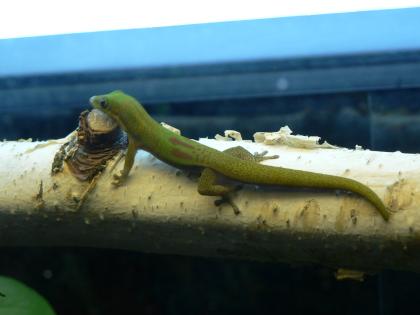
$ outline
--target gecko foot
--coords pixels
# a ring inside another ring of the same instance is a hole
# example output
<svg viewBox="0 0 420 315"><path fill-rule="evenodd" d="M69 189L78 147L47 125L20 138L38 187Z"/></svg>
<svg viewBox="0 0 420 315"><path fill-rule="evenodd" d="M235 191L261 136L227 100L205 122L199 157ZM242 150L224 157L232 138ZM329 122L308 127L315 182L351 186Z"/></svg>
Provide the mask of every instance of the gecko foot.
<svg viewBox="0 0 420 315"><path fill-rule="evenodd" d="M128 176L124 176L122 171L121 170L120 174L114 174L113 177L114 180L112 181L112 185L117 186L117 187L122 185L125 181L127 177Z"/></svg>
<svg viewBox="0 0 420 315"><path fill-rule="evenodd" d="M270 159L275 159L279 158L279 155L266 156L266 154L269 152L266 150L264 151L260 152L262 153L255 152L253 155L256 162L259 162Z"/></svg>
<svg viewBox="0 0 420 315"><path fill-rule="evenodd" d="M215 206L219 206L225 203L228 203L233 209L233 211L235 215L239 215L241 212L239 208L237 206L233 201L230 196L223 196L222 198L214 201Z"/></svg>

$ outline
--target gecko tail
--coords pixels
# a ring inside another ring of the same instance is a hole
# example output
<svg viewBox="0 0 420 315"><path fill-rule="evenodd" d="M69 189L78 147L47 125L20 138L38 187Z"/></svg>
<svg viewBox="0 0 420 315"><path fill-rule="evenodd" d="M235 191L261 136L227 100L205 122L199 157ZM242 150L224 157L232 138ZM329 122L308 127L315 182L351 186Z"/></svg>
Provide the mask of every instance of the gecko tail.
<svg viewBox="0 0 420 315"><path fill-rule="evenodd" d="M390 217L391 213L379 196L369 187L353 179L337 176L292 169L262 165L261 164L257 166L254 165L255 171L244 176L241 180L245 182L266 185L282 185L292 187L320 188L323 189L338 189L352 192L368 200L378 211L385 220L388 221Z"/></svg>

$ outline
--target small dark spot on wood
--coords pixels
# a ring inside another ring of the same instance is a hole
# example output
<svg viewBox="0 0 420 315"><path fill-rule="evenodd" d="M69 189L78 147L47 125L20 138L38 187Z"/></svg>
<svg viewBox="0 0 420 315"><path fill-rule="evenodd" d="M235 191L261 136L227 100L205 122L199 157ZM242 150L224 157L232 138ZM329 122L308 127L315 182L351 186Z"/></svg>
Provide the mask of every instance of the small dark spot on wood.
<svg viewBox="0 0 420 315"><path fill-rule="evenodd" d="M350 215L352 223L355 225L357 224L357 213L355 209L351 209L351 211Z"/></svg>

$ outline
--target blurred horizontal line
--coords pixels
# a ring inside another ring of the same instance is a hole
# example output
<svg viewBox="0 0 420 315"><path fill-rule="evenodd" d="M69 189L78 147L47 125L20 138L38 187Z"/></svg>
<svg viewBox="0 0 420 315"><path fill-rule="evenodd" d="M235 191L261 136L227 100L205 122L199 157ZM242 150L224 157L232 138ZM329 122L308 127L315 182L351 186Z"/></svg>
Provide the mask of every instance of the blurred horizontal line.
<svg viewBox="0 0 420 315"><path fill-rule="evenodd" d="M247 66L254 71L234 73L197 71L200 75L192 75L186 70L183 75L163 77L155 76L147 77L140 70L137 77L133 71L125 77L123 72L119 73L118 77L109 76L107 80L94 80L99 74L94 72L90 81L89 75L84 73L84 79L79 81L66 82L65 78L56 81L50 80L36 84L19 85L14 88L10 86L0 89L0 109L1 113L37 109L36 113L56 111L58 105L62 111L89 107L87 99L92 95L104 93L120 88L145 103L181 102L281 96L334 93L420 87L420 61L402 62L404 53L392 55L388 63L381 63L363 64L348 66L337 66L339 63L336 59L330 63L336 66L305 68L269 71L269 64L265 64L263 72L257 64ZM420 51L408 53L408 56L420 56ZM216 68L224 69L223 65L215 65ZM387 59L377 56L377 60Z"/></svg>

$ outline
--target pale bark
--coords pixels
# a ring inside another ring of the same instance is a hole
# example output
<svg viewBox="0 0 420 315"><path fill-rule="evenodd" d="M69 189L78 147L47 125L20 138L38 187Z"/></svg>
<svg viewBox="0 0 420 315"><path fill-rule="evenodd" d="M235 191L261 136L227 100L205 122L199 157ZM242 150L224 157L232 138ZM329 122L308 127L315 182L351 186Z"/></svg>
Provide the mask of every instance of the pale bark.
<svg viewBox="0 0 420 315"><path fill-rule="evenodd" d="M262 162L271 165L344 176L355 179L371 187L395 212L386 223L371 204L360 197L345 192L301 189L272 189L249 186L237 193L234 199L242 212L236 216L229 205L217 207L213 204L216 198L198 195L197 183L178 170L167 165L145 152L139 151L127 184L117 189L111 185L112 173L121 168L124 159L110 161L106 170L89 189L89 183L78 182L67 170L52 176L51 167L54 156L64 140L45 143L29 142L0 142L0 246L38 245L47 246L79 246L117 248L159 253L229 257L297 263L317 263L329 266L373 271L387 268L420 271L420 175L420 155L359 150L315 148L307 149L282 145L266 145L243 141L220 141L203 139L203 143L221 150L240 144L252 152L269 151L269 155L278 154L281 158Z"/></svg>

